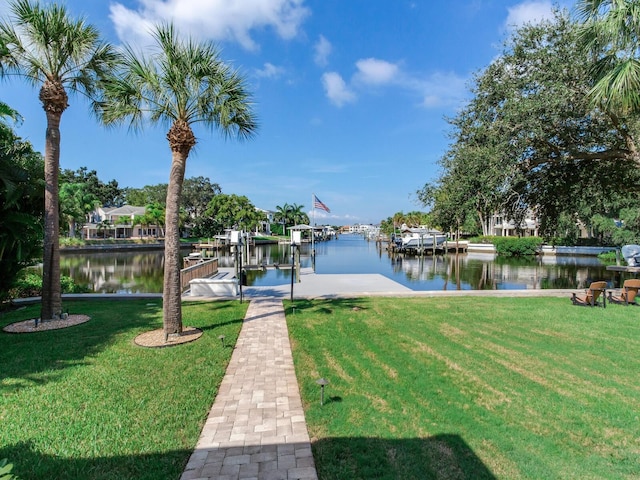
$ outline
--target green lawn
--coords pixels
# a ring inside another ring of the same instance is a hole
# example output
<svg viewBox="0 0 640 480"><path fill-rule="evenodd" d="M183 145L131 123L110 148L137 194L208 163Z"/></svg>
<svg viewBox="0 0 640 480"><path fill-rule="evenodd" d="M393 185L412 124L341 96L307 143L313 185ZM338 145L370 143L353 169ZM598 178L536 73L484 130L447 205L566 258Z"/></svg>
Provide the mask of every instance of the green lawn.
<svg viewBox="0 0 640 480"><path fill-rule="evenodd" d="M527 478L532 479L640 478L640 308L611 305L607 309L572 307L568 298L457 298L394 299L390 298L295 302L296 310L287 317L315 460L321 479ZM320 388L315 382L320 376L329 380L324 406L320 407Z"/></svg>
<svg viewBox="0 0 640 480"><path fill-rule="evenodd" d="M404 299L376 298L326 301L295 301L296 311L287 317L317 467L322 479L525 478L638 478L640 469L640 308L611 305L606 310L573 307L567 298L446 298ZM132 344L136 334L161 327L160 300L67 302L71 313L88 313L93 320L73 328L30 334L0 334L0 459L8 457L20 479L178 479L196 442L227 365L248 305L236 302L185 303L183 323L204 329L204 337L193 343L166 349L143 349ZM0 316L0 326L37 315L38 306ZM320 392L316 379L328 378L324 407L319 405ZM218 339L220 333L227 335L226 349Z"/></svg>
<svg viewBox="0 0 640 480"><path fill-rule="evenodd" d="M225 371L248 305L236 302L187 303L183 307L184 325L204 329L204 335L196 342L171 348L149 349L138 347L133 342L136 334L162 327L161 301L156 300L65 302L71 313L85 313L92 317L88 323L65 329L28 334L8 334L0 331L0 460L6 457L14 465L13 472L22 479L178 479L194 447ZM37 316L39 305L0 316L0 327L12 322ZM226 349L218 339L220 334L226 335Z"/></svg>

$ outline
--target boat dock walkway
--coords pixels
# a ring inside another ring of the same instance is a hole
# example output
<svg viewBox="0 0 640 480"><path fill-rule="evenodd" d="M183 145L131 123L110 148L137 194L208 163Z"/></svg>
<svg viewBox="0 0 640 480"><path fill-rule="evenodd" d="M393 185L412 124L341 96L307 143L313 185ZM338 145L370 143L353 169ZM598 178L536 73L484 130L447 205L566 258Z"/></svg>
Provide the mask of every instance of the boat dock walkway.
<svg viewBox="0 0 640 480"><path fill-rule="evenodd" d="M277 299L262 298L251 301L229 365L199 439L180 480L239 479L285 479L318 480L296 376L282 301Z"/></svg>

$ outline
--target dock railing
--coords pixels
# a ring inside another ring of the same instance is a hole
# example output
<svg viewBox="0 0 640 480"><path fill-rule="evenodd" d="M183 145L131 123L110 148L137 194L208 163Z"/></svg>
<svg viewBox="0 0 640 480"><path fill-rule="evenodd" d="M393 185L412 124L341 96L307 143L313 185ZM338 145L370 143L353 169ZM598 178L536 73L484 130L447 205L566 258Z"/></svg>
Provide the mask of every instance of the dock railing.
<svg viewBox="0 0 640 480"><path fill-rule="evenodd" d="M189 282L194 279L199 278L205 278L213 275L218 272L218 258L213 258L213 259L198 263L181 270L181 288L183 292L189 287Z"/></svg>

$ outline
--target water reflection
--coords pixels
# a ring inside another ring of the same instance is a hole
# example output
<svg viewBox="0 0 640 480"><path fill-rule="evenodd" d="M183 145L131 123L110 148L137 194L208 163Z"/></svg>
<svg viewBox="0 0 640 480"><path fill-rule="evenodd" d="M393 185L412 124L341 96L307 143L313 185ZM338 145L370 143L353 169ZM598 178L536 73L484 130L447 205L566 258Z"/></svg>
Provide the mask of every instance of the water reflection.
<svg viewBox="0 0 640 480"><path fill-rule="evenodd" d="M155 293L162 292L164 259L163 251L146 251L142 252L108 252L74 254L64 253L61 257L61 274L72 277L76 283L84 286L96 293Z"/></svg>
<svg viewBox="0 0 640 480"><path fill-rule="evenodd" d="M341 235L338 240L317 243L315 269L318 274L353 273L379 273L414 290L536 289L561 288L585 288L593 280L607 280L612 287L618 287L626 277L609 271L594 257L539 257L531 259L507 259L489 254L472 253L461 255L412 256L401 254L393 254L375 243L354 235ZM162 291L163 252L159 251L75 254L63 253L61 260L62 273L71 276L78 283L100 293L157 293ZM270 245L251 247L242 264L256 265L291 264L290 245ZM247 274L248 285L271 286L285 284L290 281L290 270L252 269ZM219 266L233 267L236 254L229 252L219 252ZM303 267L311 267L311 245L301 245L301 259ZM184 256L190 251L183 250Z"/></svg>

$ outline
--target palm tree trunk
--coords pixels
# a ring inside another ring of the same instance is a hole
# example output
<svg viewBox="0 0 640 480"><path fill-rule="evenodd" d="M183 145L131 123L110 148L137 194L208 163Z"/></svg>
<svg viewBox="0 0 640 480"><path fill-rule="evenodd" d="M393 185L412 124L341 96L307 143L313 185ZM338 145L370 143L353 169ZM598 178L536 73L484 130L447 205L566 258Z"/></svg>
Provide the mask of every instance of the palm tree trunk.
<svg viewBox="0 0 640 480"><path fill-rule="evenodd" d="M54 315L61 312L62 307L61 296L60 273L59 228L59 214L58 183L60 148L60 133L59 128L62 112L54 111L46 109L47 125L45 147L45 165L44 169L45 183L44 208L44 239L42 300L40 318L43 320L52 319Z"/></svg>
<svg viewBox="0 0 640 480"><path fill-rule="evenodd" d="M183 150L172 150L172 163L167 192L165 218L165 251L163 297L163 320L165 337L174 334L182 333L181 297L182 293L180 278L181 261L180 254L179 208L181 193L183 184L188 153Z"/></svg>

